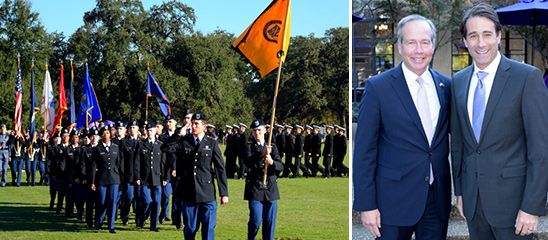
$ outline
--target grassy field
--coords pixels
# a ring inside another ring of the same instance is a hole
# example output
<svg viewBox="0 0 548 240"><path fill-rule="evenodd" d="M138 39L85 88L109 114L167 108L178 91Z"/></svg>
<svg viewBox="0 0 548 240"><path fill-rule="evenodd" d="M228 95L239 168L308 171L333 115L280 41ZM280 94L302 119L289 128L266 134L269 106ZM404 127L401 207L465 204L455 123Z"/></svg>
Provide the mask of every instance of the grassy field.
<svg viewBox="0 0 548 240"><path fill-rule="evenodd" d="M63 216L48 210L49 202L49 188L45 186L26 187L11 187L11 177L8 172L8 186L0 189L0 239L183 239L182 230L177 230L169 222L159 225L160 233L151 232L147 229L137 230L134 224L133 213L128 226L123 226L120 220L116 221L115 226L118 234L109 234L107 230L88 230L84 222L80 222L75 219L67 219ZM324 179L318 176L317 178L302 178L292 179L284 178L278 180L281 197L278 205L275 239L349 239L348 200L349 177ZM227 206L218 208L216 234L216 239L246 239L247 233L248 210L247 201L243 201L244 180L229 179L229 202ZM349 160L345 159L346 165Z"/></svg>

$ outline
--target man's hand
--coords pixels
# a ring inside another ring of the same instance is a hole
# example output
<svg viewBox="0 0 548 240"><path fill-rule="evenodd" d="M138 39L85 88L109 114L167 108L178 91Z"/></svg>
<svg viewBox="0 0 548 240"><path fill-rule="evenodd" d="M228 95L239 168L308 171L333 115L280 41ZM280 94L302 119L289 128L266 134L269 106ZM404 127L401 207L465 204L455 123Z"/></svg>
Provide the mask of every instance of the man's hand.
<svg viewBox="0 0 548 240"><path fill-rule="evenodd" d="M223 206L227 205L228 201L229 201L228 196L222 196L221 199L221 206Z"/></svg>
<svg viewBox="0 0 548 240"><path fill-rule="evenodd" d="M366 227L373 236L375 238L381 237L380 230L381 226L381 222L380 213L378 209L376 209L369 211L360 212L362 224Z"/></svg>
<svg viewBox="0 0 548 240"><path fill-rule="evenodd" d="M176 177L176 170L173 170L171 174L173 176L171 177Z"/></svg>
<svg viewBox="0 0 548 240"><path fill-rule="evenodd" d="M265 162L265 164L269 165L273 165L273 161L274 162L271 156L270 155L266 155Z"/></svg>
<svg viewBox="0 0 548 240"><path fill-rule="evenodd" d="M163 181L162 184L162 186L166 186L167 185L167 181Z"/></svg>
<svg viewBox="0 0 548 240"><path fill-rule="evenodd" d="M516 228L515 234L523 236L531 234L537 231L539 216L532 215L525 212L519 209L518 214L516 220L515 228Z"/></svg>
<svg viewBox="0 0 548 240"><path fill-rule="evenodd" d="M181 128L180 132L179 133L180 136L185 136L188 131L188 129L191 129L191 123L189 123L187 124Z"/></svg>
<svg viewBox="0 0 548 240"><path fill-rule="evenodd" d="M96 189L95 184L92 183L91 186L91 190L95 191Z"/></svg>
<svg viewBox="0 0 548 240"><path fill-rule="evenodd" d="M79 177L78 179L77 177L74 181L77 183L80 183Z"/></svg>
<svg viewBox="0 0 548 240"><path fill-rule="evenodd" d="M458 210L460 215L466 220L466 218L463 213L463 205L462 196L457 196L457 201L456 206Z"/></svg>
<svg viewBox="0 0 548 240"><path fill-rule="evenodd" d="M138 185L139 186L141 182L139 181L141 180L136 180L136 185Z"/></svg>
<svg viewBox="0 0 548 240"><path fill-rule="evenodd" d="M272 146L271 145L267 145L261 152L262 152L262 156L266 156L271 154L272 150Z"/></svg>

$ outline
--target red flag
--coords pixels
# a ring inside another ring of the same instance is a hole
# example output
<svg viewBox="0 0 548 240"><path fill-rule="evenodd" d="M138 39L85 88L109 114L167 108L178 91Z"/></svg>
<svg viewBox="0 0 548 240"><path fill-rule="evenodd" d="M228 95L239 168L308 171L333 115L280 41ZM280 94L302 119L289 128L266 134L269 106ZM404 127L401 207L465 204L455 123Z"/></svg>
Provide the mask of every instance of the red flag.
<svg viewBox="0 0 548 240"><path fill-rule="evenodd" d="M59 87L59 98L58 102L59 104L57 109L57 113L54 121L54 125L53 134L55 134L57 126L59 126L61 123L63 112L67 110L67 104L65 95L64 80L63 65L61 65L61 73Z"/></svg>
<svg viewBox="0 0 548 240"><path fill-rule="evenodd" d="M16 107L15 116L15 126L14 128L17 133L21 133L22 134L21 130L22 120L22 93L21 72L19 62L19 57L18 60L18 70L16 79L15 90Z"/></svg>

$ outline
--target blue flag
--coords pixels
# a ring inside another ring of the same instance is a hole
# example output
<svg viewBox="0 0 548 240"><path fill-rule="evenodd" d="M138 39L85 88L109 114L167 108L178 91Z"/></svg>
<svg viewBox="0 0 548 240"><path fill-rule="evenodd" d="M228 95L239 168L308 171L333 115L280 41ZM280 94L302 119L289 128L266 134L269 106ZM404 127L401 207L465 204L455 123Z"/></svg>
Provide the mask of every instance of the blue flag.
<svg viewBox="0 0 548 240"><path fill-rule="evenodd" d="M83 94L81 100L76 129L80 129L87 126L91 123L97 121L101 121L102 117L99 105L89 76L87 62L86 64L86 69L84 82L83 89Z"/></svg>
<svg viewBox="0 0 548 240"><path fill-rule="evenodd" d="M32 63L31 72L31 78L30 99L30 114L29 118L30 126L30 135L29 135L32 140L33 144L35 140L35 130L36 132L35 119L36 113L40 111L40 108L37 101L34 84L34 63Z"/></svg>
<svg viewBox="0 0 548 240"><path fill-rule="evenodd" d="M171 114L170 103L160 87L155 79L152 75L148 69L147 71L148 75L147 76L147 96L152 96L156 97L159 104L161 110L165 117L166 116Z"/></svg>

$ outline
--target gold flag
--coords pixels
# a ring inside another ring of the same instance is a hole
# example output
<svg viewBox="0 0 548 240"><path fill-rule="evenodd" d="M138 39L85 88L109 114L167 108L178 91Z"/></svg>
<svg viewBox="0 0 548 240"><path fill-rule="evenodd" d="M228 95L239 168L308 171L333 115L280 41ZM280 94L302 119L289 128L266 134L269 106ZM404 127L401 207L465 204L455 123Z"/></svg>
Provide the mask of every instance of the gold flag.
<svg viewBox="0 0 548 240"><path fill-rule="evenodd" d="M273 0L272 2L246 30L236 40L232 45L236 49L246 57L249 61L259 72L262 78L277 68L280 60L285 62L285 56L287 55L287 51L290 39L290 18L291 14L290 5L290 0ZM278 59L278 52L284 52L281 59Z"/></svg>

